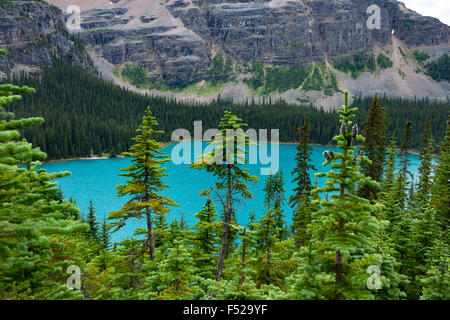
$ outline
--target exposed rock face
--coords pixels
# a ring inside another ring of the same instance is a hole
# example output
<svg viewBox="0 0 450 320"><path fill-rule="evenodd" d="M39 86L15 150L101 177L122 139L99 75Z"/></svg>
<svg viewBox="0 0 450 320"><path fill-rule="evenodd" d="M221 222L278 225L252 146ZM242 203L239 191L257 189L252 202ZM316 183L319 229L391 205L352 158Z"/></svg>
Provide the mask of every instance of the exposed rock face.
<svg viewBox="0 0 450 320"><path fill-rule="evenodd" d="M242 66L257 60L267 65L277 66L281 68L307 66L314 62L331 61L341 56L364 50L379 52L379 48L389 48L391 53L395 49L392 31L403 46L411 48L420 47L439 47L448 52L450 39L448 26L433 18L423 17L394 0L158 0L69 0L47 0L64 11L70 4L81 7L81 29L72 36L82 38L104 76L120 80L113 76L128 64L144 68L148 80L178 86L210 79L215 57L219 52L232 59L234 65ZM6 45L14 54L7 58L0 58L0 70L10 70L17 64L35 66L48 63L50 52L41 39L48 39L49 47L62 55L71 55L70 42L66 35L59 31L65 20L73 17L73 13L65 13L63 19L60 11L41 3L14 2L14 9L0 9L0 47ZM367 27L367 22L372 13L367 13L367 8L375 3L381 10L381 28L372 30ZM21 11L33 18L27 20ZM442 96L440 91L432 96Z"/></svg>
<svg viewBox="0 0 450 320"><path fill-rule="evenodd" d="M8 53L6 56L0 56L0 69L4 74L12 72L17 72L38 73L42 70L39 68L50 64L52 55L69 57L76 64L89 68L87 64L87 57L85 53L74 50L73 42L69 40L69 35L65 29L63 16L60 10L45 3L31 2L14 2L10 5L0 6L0 48L6 49Z"/></svg>
<svg viewBox="0 0 450 320"><path fill-rule="evenodd" d="M384 45L390 42L393 28L397 37L410 47L436 45L449 42L449 27L433 18L423 17L405 8L403 4L393 0L312 0L176 0L147 2L140 0L122 0L114 3L92 2L87 5L79 1L82 12L82 38L94 46L98 54L114 65L130 62L150 70L149 79L159 79L169 84L176 84L194 82L207 77L215 53L220 50L241 64L259 60L267 64L286 66L307 65L314 61L321 61L365 49L373 49L375 43ZM369 15L366 10L372 3L381 7L381 30L371 30L366 26ZM60 0L52 0L63 9L67 4ZM77 0L70 3L77 4Z"/></svg>

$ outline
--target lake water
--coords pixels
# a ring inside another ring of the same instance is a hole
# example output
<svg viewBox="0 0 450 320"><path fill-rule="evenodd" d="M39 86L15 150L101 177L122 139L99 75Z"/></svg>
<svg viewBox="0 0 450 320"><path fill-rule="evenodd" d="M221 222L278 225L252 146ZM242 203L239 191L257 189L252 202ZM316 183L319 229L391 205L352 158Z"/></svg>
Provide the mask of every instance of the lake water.
<svg viewBox="0 0 450 320"><path fill-rule="evenodd" d="M126 178L119 176L121 168L130 166L130 159L124 158L114 158L116 159L93 160L79 160L50 163L42 165L49 172L70 171L73 175L57 180L66 199L71 197L75 200L83 215L87 215L89 200L93 202L98 220L103 222L103 217L108 215L109 211L118 210L128 200L124 197L120 198L116 196L116 185L125 183ZM163 192L181 206L174 207L168 215L169 222L175 218L179 219L183 213L186 221L192 227L196 221L194 213L200 211L206 200L205 197L198 196L202 189L207 189L214 184L215 178L209 173L190 168L186 163L177 165L171 162L166 162L168 176L163 179L170 187ZM260 176L260 169L269 165L248 165L250 173L260 178L259 183L249 183L249 189L253 195L253 199L247 201L236 209L236 213L239 224L244 225L249 222L249 214L254 211L258 219L263 213L264 194L263 189L266 176ZM290 173L295 165L296 145L279 145L279 167L283 171L285 180L286 198L284 208L287 224L292 222L292 210L287 203L294 187ZM120 241L128 237L132 237L135 228L145 226L144 220L135 219L128 222L126 226L112 235L112 241ZM312 161L318 172L325 172L329 170L329 166L325 167L320 166L324 160L322 153L327 150L338 151L334 148L319 146L313 146ZM410 155L410 170L416 177L419 164L418 155ZM170 156L175 145L170 145L162 149L164 153ZM310 172L312 181L315 181L314 172ZM323 179L318 179L319 185L323 185ZM217 209L220 214L220 204L216 203Z"/></svg>

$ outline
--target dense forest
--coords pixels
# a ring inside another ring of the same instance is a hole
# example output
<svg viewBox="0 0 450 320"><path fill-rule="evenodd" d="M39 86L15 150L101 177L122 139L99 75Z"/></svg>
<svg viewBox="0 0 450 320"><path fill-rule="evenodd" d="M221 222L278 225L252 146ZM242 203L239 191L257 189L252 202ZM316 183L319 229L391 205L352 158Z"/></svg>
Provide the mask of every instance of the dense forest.
<svg viewBox="0 0 450 320"><path fill-rule="evenodd" d="M206 111L199 106L185 106L161 99L141 98L78 72L71 73L74 81L68 81L67 66L60 65L48 81L54 85L35 83L40 93L27 86L0 84L0 299L365 299L450 299L449 236L450 121L444 120L445 136L441 141L437 162L433 161L435 146L432 129L436 129L438 114L430 111L430 121L411 119L401 129L401 133L392 138L387 118L401 120L397 107L383 108L377 98L372 100L364 118L357 108L349 106L346 92L343 107L332 113L317 112L305 107L284 106L291 117L283 127L298 142L295 168L289 177L296 185L293 197L285 199L287 173L277 172L262 181L266 195L259 221L253 216L247 226L240 225L233 212L237 200L253 197L247 182L259 180L235 160L245 158L245 149L241 144L230 156L221 151L228 142L235 143L240 137L228 137L223 141L214 139L208 143L215 147L201 159L191 165L192 169L205 171L216 178L214 185L205 185L202 195L205 205L195 216L198 222L191 229L179 218L168 223L165 215L177 204L161 193L168 187L162 182L167 158L160 154L163 137L159 130L171 121L187 126L193 118L206 120L222 130L244 128L250 120L267 127L272 118L262 118L261 113L285 120L276 111L283 106L262 106L258 116L250 117L251 106L241 112L249 117L245 120L234 114L236 106L217 114L225 106L219 101ZM91 204L87 218L82 218L75 204L65 200L52 180L70 174L66 172L49 174L37 165L46 155L20 136L24 128L36 134L32 137L38 141L44 133L46 146L62 137L72 148L102 135L131 148L123 154L131 158L131 164L121 172L128 180L117 188L117 196L130 198L119 210L111 212L106 221L95 221L95 209ZM325 151L323 164L331 171L315 174L326 179L326 184L320 188L310 179L309 171L316 169L311 163L310 135L314 132L325 142L334 141L340 152ZM112 245L109 234L121 228L135 217L144 219L147 228L138 228L130 239ZM423 128L418 147L421 161L417 185L410 184L408 155L417 136L417 127ZM35 102L46 116L53 116L53 128L42 126L43 118L13 117L12 106L37 112ZM281 204L288 200L293 212L293 224L287 227ZM409 102L409 114L416 112L431 103ZM132 127L138 105L142 109L137 132ZM199 113L184 118L185 108ZM322 130L317 130L319 115L323 115ZM122 141L127 133L135 138L129 142ZM70 141L68 130L80 136Z"/></svg>
<svg viewBox="0 0 450 320"><path fill-rule="evenodd" d="M55 59L52 67L47 69L40 78L32 78L8 79L20 85L28 85L36 89L36 93L32 95L25 95L22 100L15 102L8 108L13 111L20 117L43 117L46 121L41 125L24 130L24 137L47 153L49 159L55 159L88 156L92 153L97 155L108 154L113 156L127 150L131 144L131 140L147 106L151 106L153 114L157 117L161 129L165 132L161 139L165 142L170 141L171 132L178 128L185 128L192 131L194 120L202 120L204 130L215 127L226 109L244 120L252 129L280 129L280 141L285 142L295 142L297 126L307 118L311 124L311 139L313 143L324 144L333 144L332 136L338 128L336 112L320 110L311 105L290 105L283 102L273 102L268 98L263 104L256 104L252 101L242 104L234 104L229 101L219 99L208 104L193 103L187 104L164 98L143 96L118 87L69 64L61 59ZM435 146L443 138L445 131L445 122L449 109L449 102L445 103L418 99L414 101L380 96L380 103L388 110L387 135L400 137L402 128L409 121L413 121L411 142L414 149L418 149L425 122L430 120ZM372 102L372 98L361 98L357 96L352 105L358 107L356 122L362 125Z"/></svg>

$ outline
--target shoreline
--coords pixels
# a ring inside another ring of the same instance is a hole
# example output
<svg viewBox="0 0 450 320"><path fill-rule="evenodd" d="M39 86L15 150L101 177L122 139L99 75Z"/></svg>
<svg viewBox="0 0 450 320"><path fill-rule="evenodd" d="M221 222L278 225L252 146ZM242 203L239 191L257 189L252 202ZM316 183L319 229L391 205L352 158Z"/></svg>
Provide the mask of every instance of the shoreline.
<svg viewBox="0 0 450 320"><path fill-rule="evenodd" d="M122 155L118 155L113 157L111 156L105 156L83 157L77 157L62 159L54 159L46 161L41 161L43 165L44 164L73 161L86 160L99 160L116 159L120 159L127 158ZM334 145L327 145L315 143L310 143L309 145L313 146L326 147L337 147ZM297 142L279 142L275 144L284 145L296 145L299 143ZM176 143L177 142L164 142L166 143L161 143L161 148L164 148ZM409 154L419 156L420 154L421 153L417 150L409 150ZM192 140L192 142L198 142L198 140ZM399 153L399 149L397 149L396 152ZM437 154L433 156L435 157L439 156Z"/></svg>

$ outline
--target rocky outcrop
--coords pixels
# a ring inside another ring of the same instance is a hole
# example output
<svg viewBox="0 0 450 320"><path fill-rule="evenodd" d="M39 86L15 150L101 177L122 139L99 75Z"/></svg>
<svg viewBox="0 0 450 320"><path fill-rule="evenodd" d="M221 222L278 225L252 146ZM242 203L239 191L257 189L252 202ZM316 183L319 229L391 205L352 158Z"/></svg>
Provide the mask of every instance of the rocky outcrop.
<svg viewBox="0 0 450 320"><path fill-rule="evenodd" d="M86 54L76 47L64 25L65 23L61 10L45 3L35 2L22 2L18 1L8 5L0 6L0 48L5 49L9 53L5 56L0 56L0 70L4 74L15 72L37 73L41 72L41 67L51 65L51 56L66 56L75 64L82 66L87 69L90 69Z"/></svg>
<svg viewBox="0 0 450 320"><path fill-rule="evenodd" d="M119 65L130 63L147 69L149 80L161 80L170 85L194 82L208 77L215 54L221 51L238 63L243 64L257 60L282 67L302 66L366 49L372 50L375 44L385 45L391 42L392 29L402 42L411 47L436 45L449 42L449 27L433 18L423 17L405 7L402 3L392 0L313 0L175 0L147 2L140 0L123 0L107 4L103 2L79 3L82 10L82 26L81 37L94 47L97 54L112 64ZM371 30L367 28L368 13L367 8L375 3L381 10L381 30ZM60 0L52 0L63 9L66 4Z"/></svg>
<svg viewBox="0 0 450 320"><path fill-rule="evenodd" d="M449 27L436 19L422 16L408 9L400 2L393 0L157 0L89 0L47 0L58 8L43 3L29 2L14 2L11 8L0 8L0 47L6 47L10 53L7 57L0 57L0 70L7 72L23 69L33 72L43 65L49 64L51 54L70 57L75 63L86 66L84 53L74 50L74 39L82 40L103 76L123 84L127 79L121 77L123 68L129 65L144 73L149 83L168 87L178 87L217 78L217 74L232 74L231 78L238 87L228 91L245 93L243 99L251 93L243 80L252 77L249 66L255 61L261 61L264 65L279 68L304 67L326 61L331 71L332 62L342 56L365 50L372 51L376 54L383 52L393 58L394 51L403 46L408 49L419 47L426 52L428 48L439 48L438 53L449 52ZM69 35L64 27L65 21L73 17L73 13L64 13L70 4L81 7L81 29ZM381 9L381 29L371 29L367 28L368 7L374 4ZM223 67L214 70L218 53L224 58L223 63L232 63L232 71ZM436 91L430 90L432 97L445 97L441 84ZM303 90L299 85L288 94L297 99L300 94L294 90ZM338 82L342 82L343 75L336 72ZM402 65L399 61L394 61L394 67ZM410 79L402 77L401 81L407 83ZM409 86L402 84L402 89Z"/></svg>

